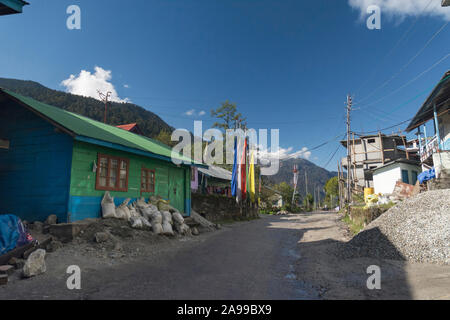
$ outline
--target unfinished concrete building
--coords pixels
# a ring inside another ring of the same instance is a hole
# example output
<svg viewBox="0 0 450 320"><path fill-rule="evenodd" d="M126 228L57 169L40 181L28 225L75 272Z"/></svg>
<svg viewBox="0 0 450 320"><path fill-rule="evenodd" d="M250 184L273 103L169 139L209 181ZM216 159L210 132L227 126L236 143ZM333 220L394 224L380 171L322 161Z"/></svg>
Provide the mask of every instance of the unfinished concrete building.
<svg viewBox="0 0 450 320"><path fill-rule="evenodd" d="M404 150L408 148L405 136L397 135L386 135L381 133L373 135L366 135L358 137L352 136L350 143L350 151L351 157L350 170L348 169L347 158L345 157L341 159L341 165L350 173L353 184L356 189L361 189L365 187L373 187L373 181L372 170L377 168L391 161L399 159L410 159L412 155ZM347 140L344 140L340 143L347 148Z"/></svg>

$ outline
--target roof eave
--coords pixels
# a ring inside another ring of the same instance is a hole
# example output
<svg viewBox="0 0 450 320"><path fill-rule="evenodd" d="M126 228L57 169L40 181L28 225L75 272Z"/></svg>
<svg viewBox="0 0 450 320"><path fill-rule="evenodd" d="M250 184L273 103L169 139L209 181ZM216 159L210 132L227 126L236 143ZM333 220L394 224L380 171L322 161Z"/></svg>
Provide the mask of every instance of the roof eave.
<svg viewBox="0 0 450 320"><path fill-rule="evenodd" d="M405 130L407 132L409 132L420 126L420 125L434 117L429 115L430 111L429 108L431 108L434 99L439 92L440 89L449 81L450 77L450 70L448 70L434 88L425 101L419 109ZM422 110L427 109L426 112Z"/></svg>

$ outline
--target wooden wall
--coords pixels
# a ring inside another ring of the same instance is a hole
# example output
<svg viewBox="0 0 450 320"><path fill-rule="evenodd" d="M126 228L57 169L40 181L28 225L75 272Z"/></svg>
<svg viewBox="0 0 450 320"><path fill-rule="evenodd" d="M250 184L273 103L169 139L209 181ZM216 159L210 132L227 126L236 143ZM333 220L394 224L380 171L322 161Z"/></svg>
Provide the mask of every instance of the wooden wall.
<svg viewBox="0 0 450 320"><path fill-rule="evenodd" d="M186 215L190 215L190 172L188 167L178 167L170 162L150 158L118 150L78 141L74 141L73 149L70 191L69 211L71 216L71 221L79 220L90 217L101 217L101 208L100 204L105 191L95 189L96 174L93 170L93 165L97 160L97 154L100 153L129 159L129 166L128 191L124 192L116 191L110 191L110 194L115 197L115 201L116 205L120 204L124 199L129 198L134 200L142 196L146 198L154 194L171 201L171 204ZM140 189L141 181L141 168L155 169L155 193L141 193ZM173 189L176 188L176 195Z"/></svg>
<svg viewBox="0 0 450 320"><path fill-rule="evenodd" d="M68 135L57 131L53 126L30 111L23 106L0 97L0 138L9 140L10 144L9 149L0 148L0 214L14 214L27 221L45 220L49 214L57 214L59 221L67 221L67 207L69 192L70 171L72 155L72 138Z"/></svg>

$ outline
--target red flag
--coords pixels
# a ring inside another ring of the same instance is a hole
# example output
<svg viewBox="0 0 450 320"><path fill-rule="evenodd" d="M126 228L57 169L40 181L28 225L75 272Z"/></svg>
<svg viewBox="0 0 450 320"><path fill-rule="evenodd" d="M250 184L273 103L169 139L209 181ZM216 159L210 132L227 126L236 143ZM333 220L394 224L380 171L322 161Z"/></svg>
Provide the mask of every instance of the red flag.
<svg viewBox="0 0 450 320"><path fill-rule="evenodd" d="M246 178L246 162L247 143L247 139L244 139L244 145L241 164L241 183L242 199L245 200L246 198L247 187Z"/></svg>

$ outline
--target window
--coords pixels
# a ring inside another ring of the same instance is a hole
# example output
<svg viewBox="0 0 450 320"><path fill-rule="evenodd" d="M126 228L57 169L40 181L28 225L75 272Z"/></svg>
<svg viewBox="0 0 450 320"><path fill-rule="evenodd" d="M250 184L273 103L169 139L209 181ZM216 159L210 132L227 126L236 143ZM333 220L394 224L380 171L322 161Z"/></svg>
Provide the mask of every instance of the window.
<svg viewBox="0 0 450 320"><path fill-rule="evenodd" d="M128 182L129 164L129 160L127 159L111 156L102 154L98 154L98 162L96 178L96 189L99 190L124 191L128 191Z"/></svg>
<svg viewBox="0 0 450 320"><path fill-rule="evenodd" d="M367 139L368 143L374 143L377 141L374 139L368 139L368 141Z"/></svg>
<svg viewBox="0 0 450 320"><path fill-rule="evenodd" d="M405 183L409 184L409 181L408 170L401 170L402 180Z"/></svg>
<svg viewBox="0 0 450 320"><path fill-rule="evenodd" d="M141 173L141 192L154 192L155 190L155 170L148 169L144 168L142 168Z"/></svg>
<svg viewBox="0 0 450 320"><path fill-rule="evenodd" d="M412 184L415 185L417 181L418 173L417 171L412 171Z"/></svg>

